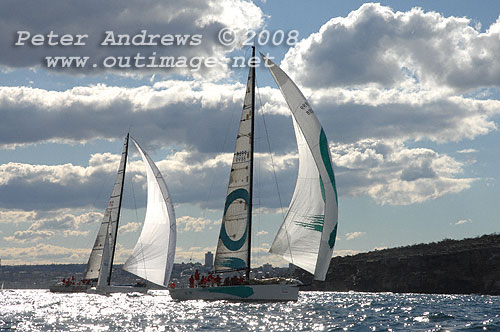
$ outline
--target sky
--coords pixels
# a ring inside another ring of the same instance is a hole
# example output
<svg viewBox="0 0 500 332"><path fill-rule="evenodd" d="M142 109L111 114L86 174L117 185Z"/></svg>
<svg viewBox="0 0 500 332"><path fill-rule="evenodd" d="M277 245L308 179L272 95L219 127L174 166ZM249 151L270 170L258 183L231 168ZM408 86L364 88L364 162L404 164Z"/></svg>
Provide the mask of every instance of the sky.
<svg viewBox="0 0 500 332"><path fill-rule="evenodd" d="M339 196L339 225L334 255L350 255L371 250L479 236L500 231L499 145L500 97L500 2L495 0L383 1L376 3L346 0L308 2L304 1L185 0L67 1L3 0L0 4L0 257L4 265L29 264L86 263L113 186L124 138L129 131L156 162L166 181L175 206L178 232L176 262L203 262L204 252L215 251L249 65L237 61L249 58L251 42L255 42L257 50L274 58L303 91L323 126L329 143ZM266 68L257 68L256 170L254 188L253 264L286 265L286 261L267 253L291 198L297 174L297 153L290 115L284 100ZM140 231L146 203L145 177L137 151L131 148L115 262L123 263L132 251ZM63 66L59 57L88 58L84 66ZM173 59L171 65L161 65L162 57Z"/></svg>

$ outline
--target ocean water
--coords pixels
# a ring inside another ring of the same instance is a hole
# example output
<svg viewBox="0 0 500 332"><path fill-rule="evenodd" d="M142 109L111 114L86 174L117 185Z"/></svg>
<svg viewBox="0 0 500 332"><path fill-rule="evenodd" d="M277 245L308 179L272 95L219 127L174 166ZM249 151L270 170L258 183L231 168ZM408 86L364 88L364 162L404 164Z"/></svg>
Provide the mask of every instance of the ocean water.
<svg viewBox="0 0 500 332"><path fill-rule="evenodd" d="M173 331L379 331L500 331L500 297L488 296L400 294L384 293L334 292L300 292L299 302L275 303L241 303L220 301L214 302L194 301L174 302L166 291L152 291L150 295L128 294L115 294L108 296L80 294L53 294L46 290L5 290L0 292L0 331Z"/></svg>

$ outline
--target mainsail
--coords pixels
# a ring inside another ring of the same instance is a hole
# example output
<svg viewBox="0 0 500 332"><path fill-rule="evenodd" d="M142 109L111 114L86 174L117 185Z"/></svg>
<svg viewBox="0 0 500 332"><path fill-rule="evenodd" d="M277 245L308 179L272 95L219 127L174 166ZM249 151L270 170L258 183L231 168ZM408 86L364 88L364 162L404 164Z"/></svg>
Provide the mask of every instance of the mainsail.
<svg viewBox="0 0 500 332"><path fill-rule="evenodd" d="M215 259L215 272L222 272L247 270L247 277L249 277L250 262L251 232L251 225L253 154L253 139L254 93L254 82L255 68L251 68L248 78L245 98L236 143L223 215L220 234Z"/></svg>
<svg viewBox="0 0 500 332"><path fill-rule="evenodd" d="M299 154L299 170L295 190L287 214L271 247L270 252L280 255L288 261L313 274L316 280L325 280L332 254L337 232L338 208L337 194L331 158L325 133L320 123L306 99L295 84L278 66L261 54L267 66L280 89L292 113Z"/></svg>
<svg viewBox="0 0 500 332"><path fill-rule="evenodd" d="M117 233L122 199L123 187L128 150L129 135L127 134L124 145L121 159L116 179L109 201L108 205L105 211L104 216L88 261L84 279L97 279L99 276L102 263L104 249L107 235L110 237L109 241L111 248L109 255L110 255L110 260L109 264L104 264L109 271L106 273L107 277L106 282L109 284L110 279Z"/></svg>
<svg viewBox="0 0 500 332"><path fill-rule="evenodd" d="M172 203L165 181L156 165L145 151L140 146L132 137L133 141L140 153L146 169L147 179L147 208L143 228L136 245L131 255L125 263L123 269L134 274L159 285L167 286L172 271L175 253L176 237L176 229L174 209Z"/></svg>

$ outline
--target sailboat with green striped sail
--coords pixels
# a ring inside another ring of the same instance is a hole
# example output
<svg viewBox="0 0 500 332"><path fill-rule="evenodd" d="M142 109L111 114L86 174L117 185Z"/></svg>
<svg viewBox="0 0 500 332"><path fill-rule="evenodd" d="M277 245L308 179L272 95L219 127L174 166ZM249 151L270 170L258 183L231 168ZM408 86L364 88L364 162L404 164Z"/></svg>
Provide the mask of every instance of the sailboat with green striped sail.
<svg viewBox="0 0 500 332"><path fill-rule="evenodd" d="M325 280L332 255L337 230L338 204L334 174L326 135L318 119L303 94L286 73L270 60L261 54L264 61L281 91L290 109L298 148L299 169L295 189L287 213L269 251L313 274L316 280ZM298 299L300 281L289 279L254 280L250 278L251 259L252 207L253 177L255 95L255 68L250 68L239 130L237 136L215 260L215 273L226 273L245 271L246 279L241 284L191 288L178 288L169 290L173 300L219 300L294 301Z"/></svg>

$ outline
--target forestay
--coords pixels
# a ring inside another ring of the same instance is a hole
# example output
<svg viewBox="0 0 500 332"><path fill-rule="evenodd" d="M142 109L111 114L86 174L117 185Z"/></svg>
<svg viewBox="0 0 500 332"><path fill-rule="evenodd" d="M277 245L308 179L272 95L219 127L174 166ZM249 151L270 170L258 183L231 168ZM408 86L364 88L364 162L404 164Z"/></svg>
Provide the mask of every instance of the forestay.
<svg viewBox="0 0 500 332"><path fill-rule="evenodd" d="M143 228L136 245L131 255L125 263L123 269L156 284L166 286L169 281L173 266L175 253L176 237L176 229L174 209L172 203L165 181L156 165L145 151L140 146L132 137L133 141L140 153L146 169L147 179L147 208Z"/></svg>
<svg viewBox="0 0 500 332"><path fill-rule="evenodd" d="M267 66L280 89L292 113L299 154L299 170L295 190L285 219L271 247L270 251L281 256L288 261L313 274L316 280L325 280L332 254L337 231L338 205L334 174L327 139L322 127L306 99L295 84L278 66L261 54L265 61Z"/></svg>

